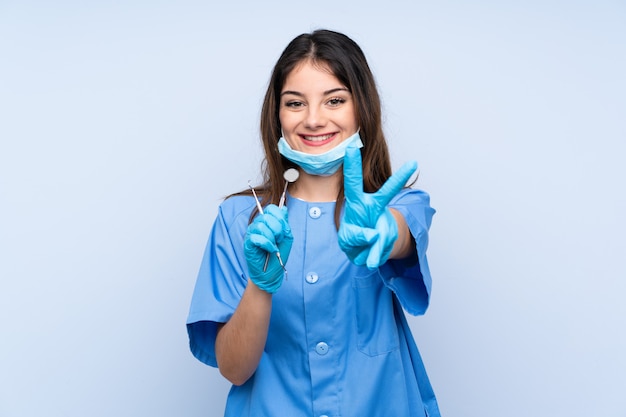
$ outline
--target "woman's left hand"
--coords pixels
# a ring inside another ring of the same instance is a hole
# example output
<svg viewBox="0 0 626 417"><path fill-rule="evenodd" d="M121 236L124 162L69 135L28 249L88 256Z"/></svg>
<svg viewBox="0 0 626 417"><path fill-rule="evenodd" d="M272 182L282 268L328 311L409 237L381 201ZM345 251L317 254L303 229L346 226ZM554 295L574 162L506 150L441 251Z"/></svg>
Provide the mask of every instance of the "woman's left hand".
<svg viewBox="0 0 626 417"><path fill-rule="evenodd" d="M346 254L351 261L357 265L365 265L371 269L375 269L384 263L389 258L398 235L398 227L396 221L387 206L391 200L403 187L417 169L417 163L413 161L405 163L396 173L389 178L376 193L364 193L363 188L362 163L360 149L356 148L347 148L344 160L344 184L345 206L338 233L339 246Z"/></svg>

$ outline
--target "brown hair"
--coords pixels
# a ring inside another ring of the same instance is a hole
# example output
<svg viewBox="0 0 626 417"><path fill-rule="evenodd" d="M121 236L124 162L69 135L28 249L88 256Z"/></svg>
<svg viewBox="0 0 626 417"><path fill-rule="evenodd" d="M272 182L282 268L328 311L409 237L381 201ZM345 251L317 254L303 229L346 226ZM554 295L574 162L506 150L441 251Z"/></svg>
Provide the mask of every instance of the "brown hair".
<svg viewBox="0 0 626 417"><path fill-rule="evenodd" d="M261 138L265 153L265 159L262 166L264 183L258 190L263 205L278 204L284 185L283 173L287 168L295 166L278 152L277 142L281 135L281 129L279 117L280 94L288 75L297 65L306 60L310 60L316 65L328 68L337 79L348 88L353 97L360 136L364 145L361 149L364 190L368 192L376 192L392 174L388 148L382 129L381 104L375 81L364 54L360 47L351 39L343 34L328 30L317 30L311 33L299 35L289 43L279 58L273 70L262 107L260 124ZM343 184L341 184L336 206L335 219L338 225L339 214L343 203ZM250 194L248 190L238 194Z"/></svg>

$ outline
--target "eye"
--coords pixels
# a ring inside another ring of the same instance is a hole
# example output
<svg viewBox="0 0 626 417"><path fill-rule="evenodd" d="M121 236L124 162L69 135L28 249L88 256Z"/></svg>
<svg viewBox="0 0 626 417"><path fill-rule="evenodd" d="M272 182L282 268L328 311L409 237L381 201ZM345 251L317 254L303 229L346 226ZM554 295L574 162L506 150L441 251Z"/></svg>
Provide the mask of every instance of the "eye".
<svg viewBox="0 0 626 417"><path fill-rule="evenodd" d="M290 100L292 101L287 101L284 105L285 107L297 109L303 107L304 105L304 103L300 101L294 100Z"/></svg>
<svg viewBox="0 0 626 417"><path fill-rule="evenodd" d="M333 107L336 107L346 102L346 99L339 97L335 97L328 100L327 104Z"/></svg>

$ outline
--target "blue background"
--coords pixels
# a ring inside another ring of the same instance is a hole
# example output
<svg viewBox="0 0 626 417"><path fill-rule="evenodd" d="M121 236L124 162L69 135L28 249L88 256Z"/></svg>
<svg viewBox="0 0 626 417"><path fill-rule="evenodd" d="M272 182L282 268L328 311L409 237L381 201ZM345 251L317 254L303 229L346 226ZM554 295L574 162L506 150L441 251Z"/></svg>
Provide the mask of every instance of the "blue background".
<svg viewBox="0 0 626 417"><path fill-rule="evenodd" d="M221 416L228 387L217 370L202 365L189 354L184 323L200 259L221 197L257 180L261 156L257 130L260 106L273 63L291 38L315 28L329 28L345 32L363 47L379 84L394 168L411 158L420 162L419 187L429 191L436 210L429 253L435 288L429 312L410 321L446 417L626 416L626 310L625 223L626 5L623 1L348 1L286 2L116 1L0 1L0 373L0 416Z"/></svg>

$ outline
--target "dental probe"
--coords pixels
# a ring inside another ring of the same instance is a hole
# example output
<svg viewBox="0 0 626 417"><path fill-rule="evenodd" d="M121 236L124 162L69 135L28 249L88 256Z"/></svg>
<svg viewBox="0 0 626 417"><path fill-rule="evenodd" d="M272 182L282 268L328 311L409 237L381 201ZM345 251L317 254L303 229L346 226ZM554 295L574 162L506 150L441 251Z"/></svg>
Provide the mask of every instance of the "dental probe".
<svg viewBox="0 0 626 417"><path fill-rule="evenodd" d="M248 185L252 192L255 199L256 204L260 214L264 214L264 211L261 205L254 188L252 186L250 182L251 181L248 181ZM277 251L276 254L278 260L286 275L287 273L286 269L283 262L279 251ZM266 271L270 253L268 252L263 270L264 272Z"/></svg>

